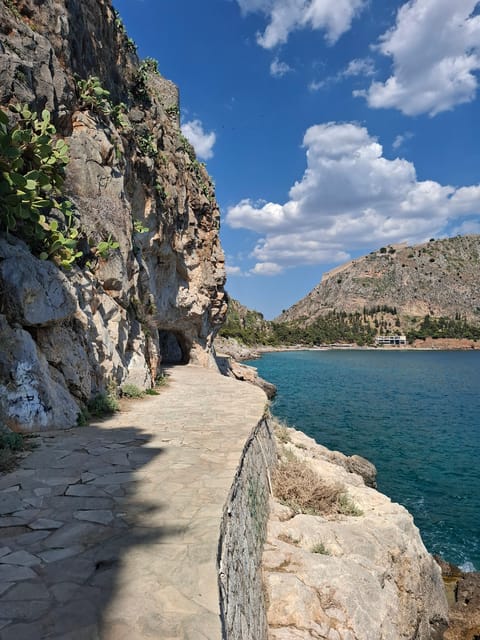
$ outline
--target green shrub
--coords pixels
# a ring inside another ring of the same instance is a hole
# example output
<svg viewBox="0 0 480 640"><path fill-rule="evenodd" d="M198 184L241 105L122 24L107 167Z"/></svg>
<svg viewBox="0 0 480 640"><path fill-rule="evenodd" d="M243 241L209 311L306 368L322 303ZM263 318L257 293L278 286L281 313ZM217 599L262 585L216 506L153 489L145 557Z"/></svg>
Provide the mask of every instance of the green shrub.
<svg viewBox="0 0 480 640"><path fill-rule="evenodd" d="M88 423L91 417L89 411L85 408L81 408L77 416L77 426L81 427L82 426L86 426Z"/></svg>
<svg viewBox="0 0 480 640"><path fill-rule="evenodd" d="M112 414L119 410L119 404L117 399L112 393L100 393L93 397L88 404L88 409L92 416L101 417L101 416Z"/></svg>
<svg viewBox="0 0 480 640"><path fill-rule="evenodd" d="M132 127L128 118L126 114L127 112L127 106L122 102L112 107L110 116L115 126L126 131L130 131Z"/></svg>
<svg viewBox="0 0 480 640"><path fill-rule="evenodd" d="M0 449L7 449L16 452L24 450L25 447L24 436L21 434L13 432L8 432L4 433L0 433Z"/></svg>
<svg viewBox="0 0 480 640"><path fill-rule="evenodd" d="M170 117L178 117L180 112L178 105L174 104L167 107L165 109L166 114Z"/></svg>
<svg viewBox="0 0 480 640"><path fill-rule="evenodd" d="M168 379L166 375L162 374L161 374L157 376L155 380L155 386L158 387L162 387L167 385L168 383Z"/></svg>
<svg viewBox="0 0 480 640"><path fill-rule="evenodd" d="M330 555L330 553L322 542L319 542L314 544L310 550L312 554L313 553L324 555Z"/></svg>
<svg viewBox="0 0 480 640"><path fill-rule="evenodd" d="M112 104L110 98L110 92L102 87L100 79L96 76L91 76L86 79L77 79L77 87L79 94L80 102L82 107L95 111L103 115L110 115L112 111Z"/></svg>
<svg viewBox="0 0 480 640"><path fill-rule="evenodd" d="M0 206L1 213L0 227L22 238L34 253L42 259L51 259L61 266L68 268L82 253L77 250L79 232L75 225L71 202L62 197L61 191L64 181L69 149L64 140L55 138L56 130L51 121L49 110L43 110L40 117L26 105L14 105L9 108L16 114L16 122L12 125L6 112L0 109Z"/></svg>
<svg viewBox="0 0 480 640"><path fill-rule="evenodd" d="M160 395L159 392L152 388L150 388L145 390L145 394L151 396L156 396Z"/></svg>
<svg viewBox="0 0 480 640"><path fill-rule="evenodd" d="M155 137L152 133L147 133L140 136L137 141L138 146L143 155L148 156L154 158L157 156L158 150L156 142Z"/></svg>
<svg viewBox="0 0 480 640"><path fill-rule="evenodd" d="M18 433L8 432L0 432L0 472L6 472L12 470L15 466L18 453L26 449L25 437Z"/></svg>
<svg viewBox="0 0 480 640"><path fill-rule="evenodd" d="M141 63L138 70L142 73L151 73L159 75L158 62L155 58L147 57Z"/></svg>
<svg viewBox="0 0 480 640"><path fill-rule="evenodd" d="M145 392L137 386L133 384L128 383L121 387L121 395L130 398L141 398L145 396Z"/></svg>

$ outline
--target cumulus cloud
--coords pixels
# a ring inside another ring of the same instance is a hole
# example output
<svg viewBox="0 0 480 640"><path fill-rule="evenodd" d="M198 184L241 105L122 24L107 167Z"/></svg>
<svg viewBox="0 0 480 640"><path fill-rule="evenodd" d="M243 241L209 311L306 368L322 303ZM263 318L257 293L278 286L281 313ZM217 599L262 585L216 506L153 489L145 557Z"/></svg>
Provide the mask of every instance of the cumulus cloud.
<svg viewBox="0 0 480 640"><path fill-rule="evenodd" d="M360 12L366 4L368 0L305 0L237 0L243 13L263 13L269 22L263 34L257 34L257 41L259 45L267 49L271 49L286 42L289 36L293 31L308 28L325 31L326 40L330 44L334 44L342 34L350 29L352 21Z"/></svg>
<svg viewBox="0 0 480 640"><path fill-rule="evenodd" d="M432 236L438 236L456 217L480 212L480 185L458 188L442 185L434 181L418 181L413 163L399 158L391 160L384 157L382 146L365 128L355 123L331 123L311 126L305 133L303 144L306 150L307 167L302 178L291 187L287 203L255 202L245 199L228 210L226 220L231 227L250 229L262 235L251 254L257 261L253 272L271 274L286 267L302 264L318 264L345 261L352 250L369 250L373 247L400 241L418 242Z"/></svg>
<svg viewBox="0 0 480 640"><path fill-rule="evenodd" d="M285 62L281 61L275 57L270 66L270 73L273 77L280 78L287 74L288 72L292 71L291 67Z"/></svg>
<svg viewBox="0 0 480 640"><path fill-rule="evenodd" d="M432 116L451 109L460 104L470 102L475 98L478 82L475 74L480 68L480 16L473 13L479 4L478 0L410 0L399 9L395 26L383 35L377 48L381 53L393 59L393 73L385 82L373 82L367 91L356 91L353 95L366 97L370 108L395 108L410 116L427 113Z"/></svg>
<svg viewBox="0 0 480 640"><path fill-rule="evenodd" d="M276 263L272 262L260 262L262 263L257 263L251 271L252 274L259 275L271 276L280 274L284 270L282 266Z"/></svg>
<svg viewBox="0 0 480 640"><path fill-rule="evenodd" d="M213 157L213 147L216 141L216 134L213 132L205 132L201 121L197 119L184 123L181 128L183 134L187 138L194 148L197 156L203 160L207 160Z"/></svg>

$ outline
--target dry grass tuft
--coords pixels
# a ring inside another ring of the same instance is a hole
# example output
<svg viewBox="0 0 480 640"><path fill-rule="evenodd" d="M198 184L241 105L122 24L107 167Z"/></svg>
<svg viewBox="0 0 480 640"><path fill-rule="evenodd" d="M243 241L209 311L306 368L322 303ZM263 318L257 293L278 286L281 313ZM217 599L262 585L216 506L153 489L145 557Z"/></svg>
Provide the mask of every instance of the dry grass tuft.
<svg viewBox="0 0 480 640"><path fill-rule="evenodd" d="M274 431L276 436L280 443L286 444L291 442L291 437L287 425L277 420L274 425Z"/></svg>
<svg viewBox="0 0 480 640"><path fill-rule="evenodd" d="M284 450L282 458L272 477L273 483L274 497L281 503L291 508L296 514L321 515L330 515L339 514L351 516L363 516L362 510L357 507L351 498L345 491L345 487L338 483L325 482L306 462L299 459L289 450Z"/></svg>
<svg viewBox="0 0 480 640"><path fill-rule="evenodd" d="M295 458L280 462L273 475L274 496L280 502L288 506L297 513L316 515L328 513L336 513L339 497L342 493L342 487L338 484L330 484L325 482L303 461Z"/></svg>

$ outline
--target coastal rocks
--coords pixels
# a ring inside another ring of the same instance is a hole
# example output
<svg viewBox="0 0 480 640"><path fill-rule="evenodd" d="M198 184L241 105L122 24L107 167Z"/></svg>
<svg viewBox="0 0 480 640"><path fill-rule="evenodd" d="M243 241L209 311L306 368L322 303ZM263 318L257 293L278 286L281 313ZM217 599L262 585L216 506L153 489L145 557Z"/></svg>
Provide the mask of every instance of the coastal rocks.
<svg viewBox="0 0 480 640"><path fill-rule="evenodd" d="M449 627L444 636L444 640L477 640L480 636L480 573L466 573L458 580L455 591L456 601L450 612L450 620Z"/></svg>
<svg viewBox="0 0 480 640"><path fill-rule="evenodd" d="M327 484L340 487L343 497L339 508L314 515L296 513L290 508L273 503L263 561L271 640L283 640L323 638L330 640L354 640L358 639L395 640L415 638L419 640L441 639L448 618L447 604L439 567L425 549L411 516L402 506L393 503L385 496L366 486L360 476L349 471L329 456L323 447L316 447L311 440L289 428L283 435L283 455L286 460L294 458L309 467Z"/></svg>
<svg viewBox="0 0 480 640"><path fill-rule="evenodd" d="M441 569L450 607L448 630L444 633L444 640L477 640L480 636L480 572L463 573L461 569L439 557L434 556Z"/></svg>
<svg viewBox="0 0 480 640"><path fill-rule="evenodd" d="M222 336L216 336L214 343L217 354L231 357L238 361L259 358L259 353L255 349L242 344L234 338L226 338Z"/></svg>
<svg viewBox="0 0 480 640"><path fill-rule="evenodd" d="M263 389L269 399L272 399L276 393L276 386L259 376L257 370L253 367L241 364L234 361L230 361L230 371L232 376L239 380L246 381L256 385Z"/></svg>

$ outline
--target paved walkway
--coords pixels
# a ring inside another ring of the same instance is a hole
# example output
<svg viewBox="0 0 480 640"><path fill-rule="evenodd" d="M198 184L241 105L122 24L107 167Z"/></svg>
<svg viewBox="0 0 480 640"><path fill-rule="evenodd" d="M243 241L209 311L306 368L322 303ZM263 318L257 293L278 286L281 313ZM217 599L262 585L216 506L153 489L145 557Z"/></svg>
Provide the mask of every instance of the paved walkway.
<svg viewBox="0 0 480 640"><path fill-rule="evenodd" d="M216 560L220 519L245 440L263 413L266 397L260 389L194 366L173 368L170 372L170 382L160 395L129 403L128 409L103 422L65 432L51 432L40 436L38 446L14 472L0 476L0 640L217 640L221 639L218 598Z"/></svg>

